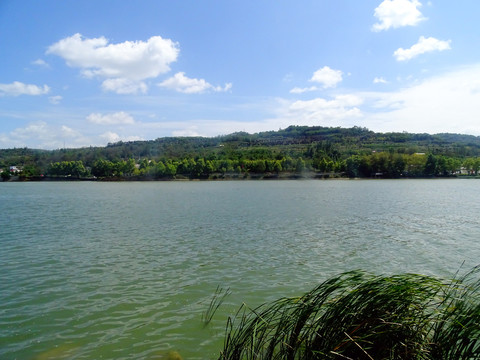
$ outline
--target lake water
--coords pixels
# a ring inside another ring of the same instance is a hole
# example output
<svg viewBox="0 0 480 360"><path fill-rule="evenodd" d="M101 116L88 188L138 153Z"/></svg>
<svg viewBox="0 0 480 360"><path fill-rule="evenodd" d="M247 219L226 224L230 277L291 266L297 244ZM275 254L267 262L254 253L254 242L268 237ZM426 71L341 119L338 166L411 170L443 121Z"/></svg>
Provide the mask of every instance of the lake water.
<svg viewBox="0 0 480 360"><path fill-rule="evenodd" d="M185 359L215 359L221 350L226 321L244 301L250 308L284 296L300 295L332 275L352 269L362 269L376 273L413 272L451 277L461 267L466 270L480 263L480 221L479 180L393 180L339 181L124 182L122 183L78 182L0 183L0 359L165 359L168 351L176 351ZM207 327L201 318L218 286L231 290Z"/></svg>

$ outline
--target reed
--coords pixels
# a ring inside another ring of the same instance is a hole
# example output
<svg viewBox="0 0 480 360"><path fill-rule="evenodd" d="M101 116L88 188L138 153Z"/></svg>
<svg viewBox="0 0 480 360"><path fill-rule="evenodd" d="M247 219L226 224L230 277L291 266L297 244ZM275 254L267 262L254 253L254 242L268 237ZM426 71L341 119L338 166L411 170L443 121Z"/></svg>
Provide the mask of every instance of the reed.
<svg viewBox="0 0 480 360"><path fill-rule="evenodd" d="M228 295L231 293L230 288L225 289L219 286L218 285L213 295L208 307L205 312L202 313L202 321L205 327L210 323L215 313Z"/></svg>
<svg viewBox="0 0 480 360"><path fill-rule="evenodd" d="M393 276L375 276L361 271L349 272L333 277L299 298L284 298L251 310L244 304L235 315L228 319L223 349L218 360L263 359L358 359L362 360L399 359L452 359L480 359L480 291L479 268L475 268L462 278L450 280L415 274L404 274Z"/></svg>

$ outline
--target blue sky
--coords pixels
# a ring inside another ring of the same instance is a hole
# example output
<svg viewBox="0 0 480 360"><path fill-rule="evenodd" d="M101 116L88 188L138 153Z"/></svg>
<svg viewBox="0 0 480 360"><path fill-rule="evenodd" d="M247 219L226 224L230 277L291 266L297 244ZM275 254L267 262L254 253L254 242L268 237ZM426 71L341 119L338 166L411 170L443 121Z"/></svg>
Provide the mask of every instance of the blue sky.
<svg viewBox="0 0 480 360"><path fill-rule="evenodd" d="M101 145L122 140L150 140L166 136L218 136L238 131L257 132L285 128L290 125L364 127L381 132L399 131L435 133L446 132L480 135L480 2L476 0L449 1L445 0L323 0L201 1L21 0L0 0L0 148L23 147L50 149Z"/></svg>

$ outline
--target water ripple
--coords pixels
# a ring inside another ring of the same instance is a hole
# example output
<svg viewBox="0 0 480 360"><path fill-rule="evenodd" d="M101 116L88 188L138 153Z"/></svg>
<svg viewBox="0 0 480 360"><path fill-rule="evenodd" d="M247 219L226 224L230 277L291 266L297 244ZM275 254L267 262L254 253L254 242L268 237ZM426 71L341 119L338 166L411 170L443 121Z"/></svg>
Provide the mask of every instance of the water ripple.
<svg viewBox="0 0 480 360"><path fill-rule="evenodd" d="M226 317L233 315L243 301L251 308L282 296L294 296L308 290L329 276L342 271L360 268L372 271L389 273L406 271L442 275L453 274L463 261L473 267L480 255L478 215L480 204L471 201L477 193L477 182L458 181L318 181L187 183L48 183L2 184L0 199L9 206L0 218L1 240L0 264L2 275L0 286L0 359L156 359L164 357L168 351L176 350L186 359L215 358L222 344ZM203 326L201 319L218 284L232 291L207 328Z"/></svg>

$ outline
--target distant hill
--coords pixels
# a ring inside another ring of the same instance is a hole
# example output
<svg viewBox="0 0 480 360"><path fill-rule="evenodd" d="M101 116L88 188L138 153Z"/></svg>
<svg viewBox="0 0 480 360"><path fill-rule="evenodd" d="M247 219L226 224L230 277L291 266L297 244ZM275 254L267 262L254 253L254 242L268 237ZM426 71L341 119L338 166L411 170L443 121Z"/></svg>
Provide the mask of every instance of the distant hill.
<svg viewBox="0 0 480 360"><path fill-rule="evenodd" d="M374 153L386 152L390 154L409 155L423 153L463 160L467 158L480 156L480 137L469 135L442 133L433 135L401 132L377 133L361 127L344 128L338 127L327 127L291 126L285 129L250 134L245 132L240 132L214 137L165 137L147 141L135 141L111 143L104 147L88 147L73 149L41 150L22 148L6 149L0 150L0 169L13 165L35 168L37 172L45 172L51 163L66 161L82 161L86 167L92 167L96 160L117 161L131 159L138 163L143 159L158 161L179 161L183 159L228 160L250 160L267 159L278 160L286 158L297 159L301 158L306 161L307 166L323 159L330 161L345 161L353 156L368 156Z"/></svg>
<svg viewBox="0 0 480 360"><path fill-rule="evenodd" d="M230 150L250 151L256 148L269 149L274 152L282 152L301 156L311 145L328 144L335 147L343 156L374 151L393 151L403 153L428 152L450 156L478 156L480 152L480 137L457 134L438 134L434 135L407 133L376 133L365 128L356 127L350 128L326 127L291 126L283 130L263 132L252 134L241 132L211 138L199 137L167 137L149 141L117 142L99 150L108 158L118 157L123 158L135 157L170 158L203 156L207 157L211 154L222 152L218 147L226 147Z"/></svg>

